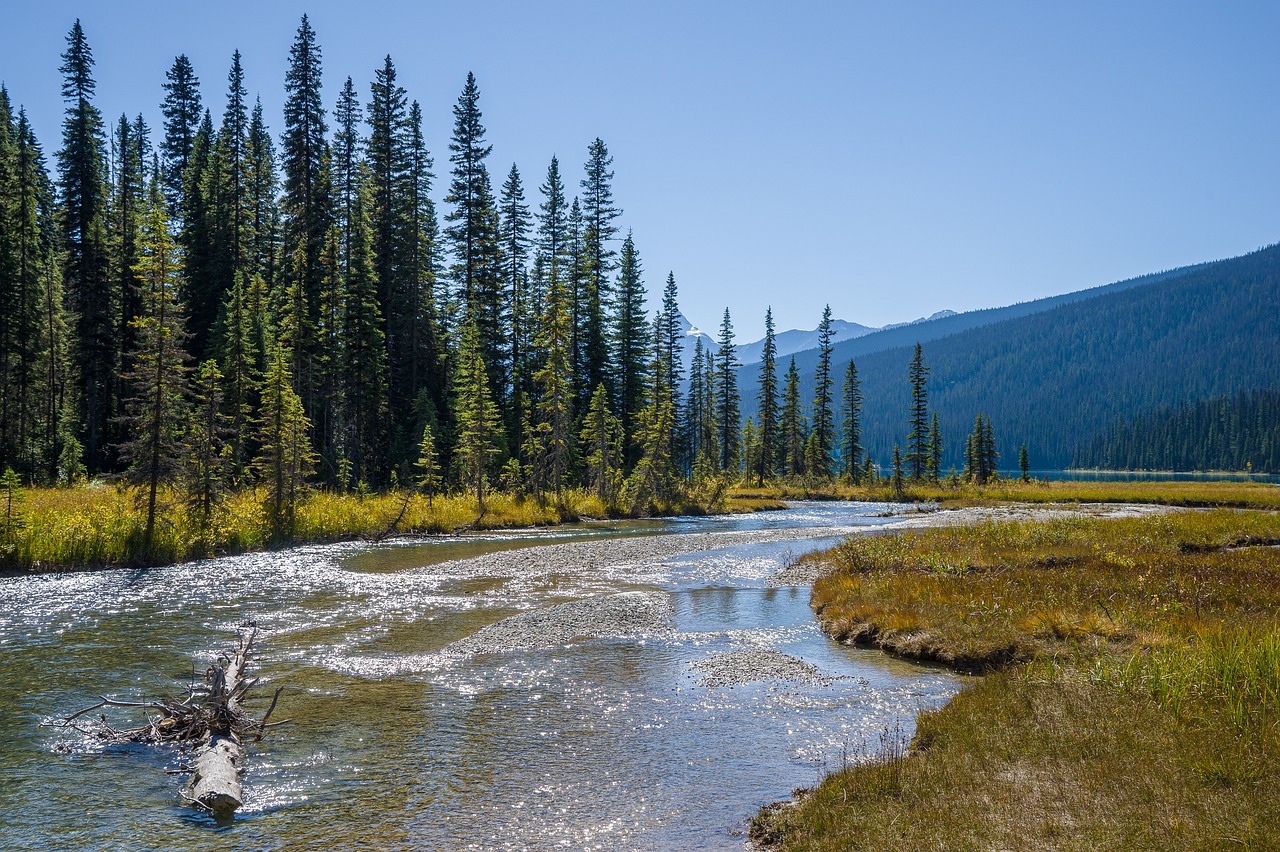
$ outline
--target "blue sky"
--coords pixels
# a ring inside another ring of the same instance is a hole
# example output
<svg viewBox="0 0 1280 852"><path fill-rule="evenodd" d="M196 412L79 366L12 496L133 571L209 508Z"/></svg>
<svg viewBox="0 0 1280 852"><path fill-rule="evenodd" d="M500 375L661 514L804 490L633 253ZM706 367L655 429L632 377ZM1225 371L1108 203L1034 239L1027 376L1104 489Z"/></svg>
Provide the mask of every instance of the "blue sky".
<svg viewBox="0 0 1280 852"><path fill-rule="evenodd" d="M742 340L760 336L764 307L772 304L779 328L814 326L828 301L837 317L872 325L908 320L943 308L961 310L1007 304L1247 251L1280 240L1279 4L1150 2L835 3L665 2L256 3L84 2L6 3L0 74L15 101L25 105L51 160L60 134L59 59L71 21L80 17L97 59L98 103L109 118L142 112L157 130L164 74L179 51L190 56L217 121L232 51L241 50L250 94L260 93L273 132L279 131L285 61L301 13L309 12L323 49L328 106L349 74L366 98L373 70L389 52L411 97L421 101L442 190L452 107L470 69L478 78L496 185L517 162L533 204L553 152L575 188L590 140L602 136L615 158L615 195L638 246L651 292L674 270L684 311L697 324L713 328L727 305Z"/></svg>

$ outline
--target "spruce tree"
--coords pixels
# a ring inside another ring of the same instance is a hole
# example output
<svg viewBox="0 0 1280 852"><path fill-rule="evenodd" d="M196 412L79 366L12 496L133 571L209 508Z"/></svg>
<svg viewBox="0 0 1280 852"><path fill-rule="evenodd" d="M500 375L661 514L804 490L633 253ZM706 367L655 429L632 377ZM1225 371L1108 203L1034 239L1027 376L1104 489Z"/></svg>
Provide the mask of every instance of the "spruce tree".
<svg viewBox="0 0 1280 852"><path fill-rule="evenodd" d="M441 479L435 439L430 422L424 424L422 433L418 446L418 455L415 464L418 473L415 483L417 488L427 494L429 506L431 505L435 493L441 483Z"/></svg>
<svg viewBox="0 0 1280 852"><path fill-rule="evenodd" d="M361 190L361 140L358 127L362 119L361 106L356 96L352 78L348 75L334 110L335 136L332 145L332 181L335 221L339 230L341 254L340 258L341 274L350 275L354 223L357 217L358 195ZM385 297L382 302L391 304Z"/></svg>
<svg viewBox="0 0 1280 852"><path fill-rule="evenodd" d="M606 508L612 507L621 475L623 459L623 425L610 409L607 392L603 384L598 385L584 419L580 435L580 444L585 454L588 482Z"/></svg>
<svg viewBox="0 0 1280 852"><path fill-rule="evenodd" d="M784 385L780 424L781 438L779 448L780 456L777 467L788 476L794 477L804 475L806 471L805 460L805 449L808 439L808 424L801 411L799 388L799 375L793 355L790 362Z"/></svg>
<svg viewBox="0 0 1280 852"><path fill-rule="evenodd" d="M488 387L494 400L502 399L506 385L507 350L504 323L505 306L501 291L501 271L499 267L498 217L485 161L492 148L486 144L478 101L479 94L474 75L469 72L463 91L454 107L454 128L449 147L453 166L450 190L444 201L454 206L446 218L451 223L444 231L453 248L452 276L465 320L476 326L484 362L489 373Z"/></svg>
<svg viewBox="0 0 1280 852"><path fill-rule="evenodd" d="M92 100L96 85L92 75L93 57L78 18L67 37L68 49L62 54L63 98L68 104L63 125L63 144L58 154L61 198L65 290L71 313L76 319L78 394L86 460L91 473L106 470L112 463L108 445L109 425L118 405L115 376L117 328L114 323L115 302L109 280L103 120Z"/></svg>
<svg viewBox="0 0 1280 852"><path fill-rule="evenodd" d="M265 504L270 534L274 541L291 539L295 529L296 506L304 494L307 479L313 471L316 460L309 434L311 427L299 396L294 390L290 370L291 352L281 344L273 350L260 394L262 401L256 423L256 440L259 450L254 463L255 474L266 489Z"/></svg>
<svg viewBox="0 0 1280 852"><path fill-rule="evenodd" d="M112 174L114 179L109 199L108 233L110 257L109 264L112 283L116 350L114 360L114 371L118 374L129 370L127 359L135 344L131 321L141 313L141 298L139 282L134 269L139 260L141 232L146 214L146 178L144 165L147 143L143 135L144 127L137 127L123 114L118 121L112 140ZM117 441L120 436L113 430L111 438Z"/></svg>
<svg viewBox="0 0 1280 852"><path fill-rule="evenodd" d="M274 143L264 120L261 102L257 100L251 115L248 140L250 169L248 180L250 227L251 238L247 253L251 280L258 278L268 292L273 287L279 264L280 217L277 202L277 182Z"/></svg>
<svg viewBox="0 0 1280 852"><path fill-rule="evenodd" d="M684 347L677 288L673 272L669 272L664 288L656 341L661 348L661 370L664 390L668 397L671 408L672 424L679 424L682 420L682 407L680 401L680 387L684 377L682 359ZM686 464L678 427L670 431L668 452L675 469L684 471Z"/></svg>
<svg viewBox="0 0 1280 852"><path fill-rule="evenodd" d="M181 223L185 215L183 202L186 171L203 111L198 81L187 55L180 54L166 73L166 81L163 85L166 94L162 106L164 118L164 140L162 144L162 175L165 192L174 219Z"/></svg>
<svg viewBox="0 0 1280 852"><path fill-rule="evenodd" d="M433 161L423 139L421 107L415 100L409 107L405 147L406 165L401 177L400 202L404 227L401 263L397 273L405 289L399 336L399 355L392 361L389 391L393 421L398 425L413 425L444 422L448 412L448 388L445 374L444 327L438 308L438 299L444 288L439 288L439 229L435 206L431 197Z"/></svg>
<svg viewBox="0 0 1280 852"><path fill-rule="evenodd" d="M589 393L602 381L609 382L606 307L610 300L609 283L615 264L616 251L609 245L616 238L618 229L615 222L622 211L613 204L611 183L614 175L611 166L613 161L604 142L597 137L590 145L581 186L583 190L583 291L580 296L582 320L582 363L585 392Z"/></svg>
<svg viewBox="0 0 1280 852"><path fill-rule="evenodd" d="M639 412L636 432L640 450L640 457L626 482L625 499L632 513L652 513L676 497L676 472L669 451L669 437L675 426L670 392L664 386L666 380L661 365L664 355L660 327L655 327L653 337L659 342L655 344L653 362L649 371L650 385L647 405Z"/></svg>
<svg viewBox="0 0 1280 852"><path fill-rule="evenodd" d="M893 448L892 459L892 472L891 485L896 499L902 500L904 496L904 478L903 461L899 446L896 443Z"/></svg>
<svg viewBox="0 0 1280 852"><path fill-rule="evenodd" d="M461 483L474 489L479 514L482 518L486 510L484 498L490 467L499 450L500 430L499 411L492 398L479 329L475 320L468 319L462 331L454 382L457 438L455 449L455 461Z"/></svg>
<svg viewBox="0 0 1280 852"><path fill-rule="evenodd" d="M836 443L835 424L833 408L833 392L834 380L831 363L832 349L832 317L829 304L824 309L818 331L819 347L819 357L815 373L815 395L813 403L813 422L811 436L813 444L809 466L809 474L820 479L829 479L834 475L832 455Z"/></svg>
<svg viewBox="0 0 1280 852"><path fill-rule="evenodd" d="M740 365L736 357L733 328L728 307L723 316L715 359L715 417L718 431L717 440L720 452L719 469L723 472L736 471L739 461L740 439L740 400L737 388L737 369Z"/></svg>
<svg viewBox="0 0 1280 852"><path fill-rule="evenodd" d="M510 442L513 446L524 418L523 400L532 391L531 372L528 362L532 333L536 322L528 292L527 264L529 259L531 218L518 168L513 163L503 187L498 207L499 219L498 237L501 249L503 298L510 306L510 321L509 340L513 394L508 419Z"/></svg>
<svg viewBox="0 0 1280 852"><path fill-rule="evenodd" d="M932 414L928 446L928 454L927 477L930 482L938 482L940 477L942 460L943 444L938 414L935 410Z"/></svg>
<svg viewBox="0 0 1280 852"><path fill-rule="evenodd" d="M617 411L623 427L628 467L638 458L639 449L635 444L635 431L636 419L645 402L646 376L651 349L649 336L650 325L645 312L646 294L642 279L642 267L631 233L627 234L622 247L619 274L615 294L612 341L613 347L612 370L617 396Z"/></svg>
<svg viewBox="0 0 1280 852"><path fill-rule="evenodd" d="M232 482L239 486L244 480L250 458L248 445L252 413L255 406L260 378L258 336L255 326L263 320L253 312L247 281L242 273L227 295L223 305L217 336L220 366L219 379L230 428L229 460Z"/></svg>
<svg viewBox="0 0 1280 852"><path fill-rule="evenodd" d="M182 458L180 437L184 411L187 369L182 311L178 297L180 266L176 245L171 236L158 184L153 183L153 191L143 230L140 256L136 271L143 290L143 313L134 320L137 344L129 360L133 367L124 375L129 392L122 421L127 439L120 447L120 457L127 466L130 481L146 487L146 517L143 546L144 553L151 555L159 487L178 475Z"/></svg>
<svg viewBox="0 0 1280 852"><path fill-rule="evenodd" d="M201 363L195 372L190 385L190 405L187 410L182 435L182 477L188 509L198 517L201 530L208 530L214 510L227 490L230 455L227 439L230 433L230 420L223 412L222 374L213 359Z"/></svg>
<svg viewBox="0 0 1280 852"><path fill-rule="evenodd" d="M762 350L757 399L759 422L758 434L759 448L755 472L758 486L762 486L766 478L772 478L775 460L778 454L778 429L779 406L777 377L775 329L770 305L766 310L765 321L765 334Z"/></svg>
<svg viewBox="0 0 1280 852"><path fill-rule="evenodd" d="M533 377L537 394L536 411L530 436L526 442L525 454L531 461L533 491L539 495L548 490L554 491L558 505L561 499L561 490L572 466L572 425L574 418L574 401L569 372L571 336L569 306L564 284L553 280L548 288L546 305L535 338L535 346L545 357Z"/></svg>
<svg viewBox="0 0 1280 852"><path fill-rule="evenodd" d="M1020 447L1018 461L1021 481L1025 483L1030 481L1030 472L1029 457L1026 445L1024 442Z"/></svg>
<svg viewBox="0 0 1280 852"><path fill-rule="evenodd" d="M861 445L862 433L862 409L863 397L859 375L853 359L848 362L843 388L844 408L843 435L843 459L845 476L856 484L861 478L860 456L863 450Z"/></svg>
<svg viewBox="0 0 1280 852"><path fill-rule="evenodd" d="M319 317L326 274L322 257L332 221L330 154L322 95L322 55L308 17L304 14L291 48L285 82L284 129L280 139L283 176L283 251L287 260L282 269L286 282L277 287L279 300L288 303L293 315L292 376L307 411L318 411L312 355L322 354L311 335L312 329L304 317Z"/></svg>
<svg viewBox="0 0 1280 852"><path fill-rule="evenodd" d="M909 368L909 379L912 398L909 421L908 448L905 459L909 475L915 481L923 481L928 473L930 453L929 428L929 413L926 387L929 370L924 364L921 345L917 343Z"/></svg>
<svg viewBox="0 0 1280 852"><path fill-rule="evenodd" d="M367 184L361 184L352 214L350 264L347 274L341 336L342 369L342 397L346 418L344 443L356 480L374 486L380 485L387 462L386 346L378 301L371 242L370 225L365 206L371 202Z"/></svg>

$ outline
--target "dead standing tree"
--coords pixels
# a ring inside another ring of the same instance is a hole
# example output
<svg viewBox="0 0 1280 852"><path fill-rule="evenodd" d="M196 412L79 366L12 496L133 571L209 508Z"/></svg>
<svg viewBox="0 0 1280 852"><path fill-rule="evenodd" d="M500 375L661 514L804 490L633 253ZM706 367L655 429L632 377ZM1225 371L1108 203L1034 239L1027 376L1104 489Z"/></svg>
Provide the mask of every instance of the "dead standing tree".
<svg viewBox="0 0 1280 852"><path fill-rule="evenodd" d="M128 702L103 697L100 702L48 725L71 728L109 743L196 744L195 759L176 771L192 775L183 793L184 799L222 819L229 819L241 804L244 745L249 739L260 740L266 730L289 721L268 722L284 687L277 688L263 717L257 718L244 711L243 704L260 679L245 676L257 628L243 628L234 653L220 656L205 672L203 682L189 685L182 700L164 699L148 702ZM109 725L105 713L99 712L97 720L88 727L79 721L92 712L114 707L142 709L146 715L146 725L120 730Z"/></svg>

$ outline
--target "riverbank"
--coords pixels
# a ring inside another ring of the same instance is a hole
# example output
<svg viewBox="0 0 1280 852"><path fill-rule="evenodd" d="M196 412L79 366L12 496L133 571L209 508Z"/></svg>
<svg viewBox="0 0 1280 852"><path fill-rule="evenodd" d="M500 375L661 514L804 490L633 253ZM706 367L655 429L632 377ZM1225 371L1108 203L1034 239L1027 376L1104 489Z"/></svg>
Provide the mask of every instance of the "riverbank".
<svg viewBox="0 0 1280 852"><path fill-rule="evenodd" d="M506 494L489 494L483 516L471 495L436 496L396 492L376 494L313 492L297 504L295 531L286 541L272 540L262 494L250 488L227 496L203 524L174 493L161 493L161 511L150 552L144 551L145 511L137 489L100 484L63 489L24 489L15 507L14 522L0 529L0 571L9 573L170 564L201 558L259 551L277 547L399 535L458 533L462 531L551 526L596 518L617 517L591 492L579 489L565 491L559 505ZM662 507L662 515L692 515L751 512L784 507L781 501L764 496L734 496L707 504L694 500Z"/></svg>
<svg viewBox="0 0 1280 852"><path fill-rule="evenodd" d="M814 585L812 604L823 630L835 638L911 658L989 674L941 710L921 715L912 747L836 772L791 805L766 808L752 821L755 842L780 849L929 848L1267 848L1280 830L1280 687L1280 515L1268 511L1163 512L1128 518L1085 517L998 521L855 538L816 558L827 574Z"/></svg>
<svg viewBox="0 0 1280 852"><path fill-rule="evenodd" d="M943 507L994 506L1012 503L1129 503L1204 508L1244 508L1280 510L1280 488L1273 484L1245 482L1165 482L1023 481L1012 479L995 481L985 485L959 482L907 483L899 494L886 479L873 486L858 486L844 481L806 484L802 481L771 483L762 487L741 486L730 490L731 496L778 500L849 500L875 502L910 502L936 504Z"/></svg>

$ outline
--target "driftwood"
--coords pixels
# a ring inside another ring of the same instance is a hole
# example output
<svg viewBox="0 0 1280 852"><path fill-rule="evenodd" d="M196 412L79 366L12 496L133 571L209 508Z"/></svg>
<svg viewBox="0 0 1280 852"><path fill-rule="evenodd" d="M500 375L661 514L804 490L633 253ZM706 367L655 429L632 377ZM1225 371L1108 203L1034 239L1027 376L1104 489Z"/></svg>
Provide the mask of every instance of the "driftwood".
<svg viewBox="0 0 1280 852"><path fill-rule="evenodd" d="M245 674L257 631L253 626L242 629L236 650L229 656L223 655L205 671L203 682L191 683L182 699L164 699L148 702L128 702L102 697L102 701L64 718L46 723L56 727L68 727L111 743L179 744L196 746L196 754L190 765L179 768L178 773L192 773L183 795L188 801L226 820L241 805L244 744L247 739L260 740L266 730L286 722L268 722L283 688L277 689L265 714L259 720L246 712L242 706L259 679L248 679ZM121 730L111 726L103 712L89 727L79 720L102 708L141 708L146 715L146 725Z"/></svg>

